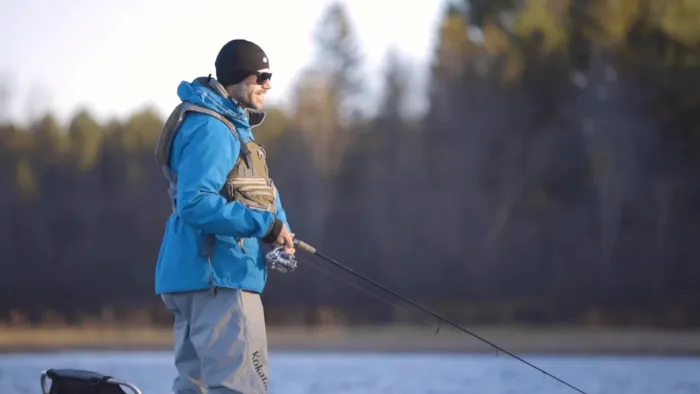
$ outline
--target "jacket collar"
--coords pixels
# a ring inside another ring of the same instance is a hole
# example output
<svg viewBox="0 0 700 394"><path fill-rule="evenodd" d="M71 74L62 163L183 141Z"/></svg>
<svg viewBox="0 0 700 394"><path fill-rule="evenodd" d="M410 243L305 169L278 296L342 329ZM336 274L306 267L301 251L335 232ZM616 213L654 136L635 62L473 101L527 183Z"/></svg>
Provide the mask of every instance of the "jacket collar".
<svg viewBox="0 0 700 394"><path fill-rule="evenodd" d="M258 126L264 121L266 115L265 112L259 112L241 108L237 102L232 98L229 95L221 84L214 78L210 75L207 77L197 77L195 80L219 96L228 99L231 103L238 111L243 110L248 118L248 122L251 128Z"/></svg>

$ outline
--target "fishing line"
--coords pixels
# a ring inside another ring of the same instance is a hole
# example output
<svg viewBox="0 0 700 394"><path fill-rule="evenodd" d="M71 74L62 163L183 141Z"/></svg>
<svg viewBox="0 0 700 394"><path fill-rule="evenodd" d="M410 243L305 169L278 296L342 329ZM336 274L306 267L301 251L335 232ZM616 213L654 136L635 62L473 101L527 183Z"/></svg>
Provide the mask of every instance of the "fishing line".
<svg viewBox="0 0 700 394"><path fill-rule="evenodd" d="M322 268L318 265L309 261L304 261L304 263L325 274L333 277L343 283L361 291L391 306L409 313L414 317L431 326L435 325L435 323L430 321L419 315L412 310L398 304L390 301L356 284L351 282L344 278L327 270ZM437 328L436 333L438 333L440 328L439 323Z"/></svg>
<svg viewBox="0 0 700 394"><path fill-rule="evenodd" d="M319 252L312 246L300 240L296 239L293 241L297 248L318 257L335 266L361 279L419 309L441 321L448 324L461 331L470 335L504 353L548 376L576 391L582 394L587 394L587 393L567 382L538 367L509 351L487 340L456 323L394 291L366 276L358 272L334 259ZM391 303L385 300L385 302Z"/></svg>

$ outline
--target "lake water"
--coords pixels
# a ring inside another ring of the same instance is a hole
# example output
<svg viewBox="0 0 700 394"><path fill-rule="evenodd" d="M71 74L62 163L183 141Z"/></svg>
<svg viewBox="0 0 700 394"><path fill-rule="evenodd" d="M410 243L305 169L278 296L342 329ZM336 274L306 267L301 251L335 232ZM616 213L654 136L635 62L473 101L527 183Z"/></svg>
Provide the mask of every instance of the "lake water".
<svg viewBox="0 0 700 394"><path fill-rule="evenodd" d="M271 373L270 394L363 394L367 393L426 394L467 393L486 394L576 394L574 390L506 355L484 354L340 353L317 353L290 352L271 354ZM528 361L590 394L700 394L700 357L672 357L554 356L519 355ZM0 354L0 394L23 394L40 393L39 377L42 370L49 368L78 368L95 370L138 385L145 394L170 394L171 381L175 373L170 352L150 352L80 352L17 354Z"/></svg>

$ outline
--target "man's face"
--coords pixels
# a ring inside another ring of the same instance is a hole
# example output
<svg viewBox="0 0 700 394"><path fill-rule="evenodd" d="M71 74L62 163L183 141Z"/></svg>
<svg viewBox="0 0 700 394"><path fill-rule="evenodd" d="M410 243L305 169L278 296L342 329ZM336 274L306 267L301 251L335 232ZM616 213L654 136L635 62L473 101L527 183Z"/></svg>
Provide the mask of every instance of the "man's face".
<svg viewBox="0 0 700 394"><path fill-rule="evenodd" d="M232 98L238 102L243 107L254 110L262 110L264 106L264 101L265 95L270 88L271 90L271 74L268 68L250 75L236 86L232 95Z"/></svg>

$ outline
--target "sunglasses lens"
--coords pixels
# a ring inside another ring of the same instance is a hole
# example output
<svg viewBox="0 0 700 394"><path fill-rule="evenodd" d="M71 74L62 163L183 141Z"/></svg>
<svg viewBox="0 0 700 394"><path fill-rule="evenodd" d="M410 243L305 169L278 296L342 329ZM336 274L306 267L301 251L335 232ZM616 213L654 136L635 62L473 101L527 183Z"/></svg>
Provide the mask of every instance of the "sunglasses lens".
<svg viewBox="0 0 700 394"><path fill-rule="evenodd" d="M263 84L272 79L272 73L267 72L263 72L258 74L258 82L259 84Z"/></svg>

